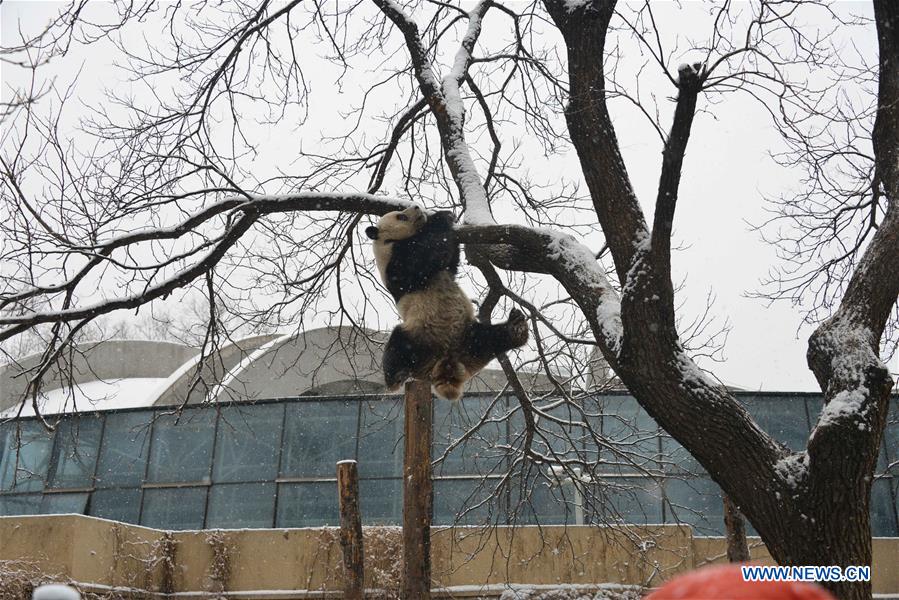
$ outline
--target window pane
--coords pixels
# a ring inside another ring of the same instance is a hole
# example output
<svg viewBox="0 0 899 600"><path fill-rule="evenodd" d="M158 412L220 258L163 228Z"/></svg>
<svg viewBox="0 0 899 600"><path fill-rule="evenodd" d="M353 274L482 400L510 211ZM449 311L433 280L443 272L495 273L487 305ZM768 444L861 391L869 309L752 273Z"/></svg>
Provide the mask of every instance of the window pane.
<svg viewBox="0 0 899 600"><path fill-rule="evenodd" d="M42 499L40 510L41 514L84 514L88 498L88 493L56 493L52 494L45 494Z"/></svg>
<svg viewBox="0 0 899 600"><path fill-rule="evenodd" d="M661 440L662 444L662 453L661 462L665 473L677 476L682 475L704 476L706 472L695 458L682 446L668 434L663 433Z"/></svg>
<svg viewBox="0 0 899 600"><path fill-rule="evenodd" d="M282 475L300 477L325 477L332 478L336 476L336 463L341 460L355 459L356 437L356 428L359 404L355 401L304 401L286 405L286 427L282 460Z"/></svg>
<svg viewBox="0 0 899 600"><path fill-rule="evenodd" d="M804 399L800 397L779 396L757 396L741 395L740 399L761 428L795 452L805 449L810 431L809 430Z"/></svg>
<svg viewBox="0 0 899 600"><path fill-rule="evenodd" d="M106 415L103 437L98 464L96 480L97 487L121 486L136 486L142 483L145 475L152 417L153 412L129 412Z"/></svg>
<svg viewBox="0 0 899 600"><path fill-rule="evenodd" d="M277 527L300 527L335 526L339 524L336 482L313 482L315 483L279 484L277 519Z"/></svg>
<svg viewBox="0 0 899 600"><path fill-rule="evenodd" d="M9 439L8 446L0 463L0 489L4 490L27 491L35 491L42 490L47 473L52 445L52 439L49 433L36 421L31 420L22 422L20 426L20 445L17 452L16 445L16 428L12 427L7 434Z"/></svg>
<svg viewBox="0 0 899 600"><path fill-rule="evenodd" d="M510 511L510 520L513 524L542 525L575 524L576 518L574 503L574 487L570 484L560 484L539 476L534 480L528 483L526 490L519 490L516 484L512 491Z"/></svg>
<svg viewBox="0 0 899 600"><path fill-rule="evenodd" d="M216 414L215 409L200 409L184 410L179 419L178 415L162 415L158 417L153 427L148 474L148 482L209 482L214 426Z"/></svg>
<svg viewBox="0 0 899 600"><path fill-rule="evenodd" d="M359 473L361 478L380 477L400 477L402 473L403 449L403 404L401 399L386 399L382 401L362 403L359 439Z"/></svg>
<svg viewBox="0 0 899 600"><path fill-rule="evenodd" d="M70 418L59 424L55 437L55 445L53 450L52 469L48 487L57 488L89 487L93 486L93 478L102 428L102 419L95 417Z"/></svg>
<svg viewBox="0 0 899 600"><path fill-rule="evenodd" d="M616 474L633 472L638 469L658 469L657 459L660 449L660 430L655 422L636 401L633 397L626 395L605 395L600 397L600 409L602 413L602 431L605 437L617 444L617 451L604 452L602 458L610 462L602 471Z"/></svg>
<svg viewBox="0 0 899 600"><path fill-rule="evenodd" d="M175 530L196 529L203 529L207 488L203 487L192 487L190 488L177 488L145 489L144 494L141 525L154 528Z"/></svg>
<svg viewBox="0 0 899 600"><path fill-rule="evenodd" d="M493 479L438 479L433 482L434 497L433 501L434 523L441 525L459 524L464 525L477 525L495 522L497 517L497 504L495 500L489 498L493 491L497 481ZM503 515L501 522L505 520Z"/></svg>
<svg viewBox="0 0 899 600"><path fill-rule="evenodd" d="M697 535L724 535L723 508L723 502L720 489L710 478L696 478L694 479L669 479L665 481L666 505L666 523L686 523L694 527Z"/></svg>
<svg viewBox="0 0 899 600"><path fill-rule="evenodd" d="M606 516L604 520L610 520L614 522L641 524L654 524L663 523L661 489L657 482L647 477L631 477L627 478L603 478L600 487L591 500L590 506L603 510ZM590 515L592 520L596 515Z"/></svg>
<svg viewBox="0 0 899 600"><path fill-rule="evenodd" d="M402 479L390 479L388 480L360 480L360 501L363 524L368 525L396 525L402 522Z"/></svg>
<svg viewBox="0 0 899 600"><path fill-rule="evenodd" d="M38 514L41 502L41 494L24 494L20 495L6 495L0 496L0 515L6 516L19 515L29 515Z"/></svg>
<svg viewBox="0 0 899 600"><path fill-rule="evenodd" d="M15 443L14 430L14 423L10 422L4 423L0 422L0 465L2 465L4 457L6 454L14 450ZM2 471L0 471L0 475L2 475Z"/></svg>
<svg viewBox="0 0 899 600"><path fill-rule="evenodd" d="M872 535L879 537L894 537L899 535L896 519L896 506L890 491L891 479L876 479L872 485L870 510Z"/></svg>
<svg viewBox="0 0 899 600"><path fill-rule="evenodd" d="M806 410L809 418L810 428L815 426L819 416L823 409L823 397L819 394L805 398Z"/></svg>
<svg viewBox="0 0 899 600"><path fill-rule="evenodd" d="M215 485L210 490L209 507L206 528L272 528L275 503L275 486L272 482L262 484L241 484Z"/></svg>
<svg viewBox="0 0 899 600"><path fill-rule="evenodd" d="M899 397L895 396L890 396L890 404L887 416L887 424L884 433L883 444L886 454L886 458L889 462L882 469L889 465L894 465L892 469L892 473L895 477L899 477Z"/></svg>
<svg viewBox="0 0 899 600"><path fill-rule="evenodd" d="M98 490L93 493L90 501L89 514L98 517L128 523L139 523L141 491L138 487L131 489L114 489Z"/></svg>
<svg viewBox="0 0 899 600"><path fill-rule="evenodd" d="M278 462L280 451L282 419L284 407L280 405L255 405L222 408L219 419L213 474L214 481L249 481L272 480L277 476Z"/></svg>
<svg viewBox="0 0 899 600"><path fill-rule="evenodd" d="M595 458L596 446L586 428L581 424L587 418L582 411L566 403L546 409L544 401L542 410L554 418L552 419L536 416L536 426L539 433L535 435L532 442L534 450L541 454L552 456L557 460L571 459L576 456L582 459L587 451ZM509 423L511 446L522 447L526 432L526 422L522 408L518 406L518 401L512 398L509 410L513 413ZM591 425L598 423L594 418Z"/></svg>
<svg viewBox="0 0 899 600"><path fill-rule="evenodd" d="M494 397L473 397L457 403L439 401L434 403L434 437L433 456L435 460L443 456L449 447L472 430L463 443L454 446L453 450L435 467L435 475L459 475L463 474L482 475L494 472L502 472L506 463L507 450L496 448L500 445L507 446L506 423L500 420L507 411L505 399L499 399L491 410L494 403ZM483 425L478 425L489 412L488 419Z"/></svg>

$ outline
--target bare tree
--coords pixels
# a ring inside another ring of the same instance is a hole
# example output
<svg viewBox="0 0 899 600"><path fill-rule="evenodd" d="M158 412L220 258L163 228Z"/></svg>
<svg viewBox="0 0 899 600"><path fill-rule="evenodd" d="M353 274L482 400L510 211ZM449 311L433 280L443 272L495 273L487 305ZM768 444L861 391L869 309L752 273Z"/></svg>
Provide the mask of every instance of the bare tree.
<svg viewBox="0 0 899 600"><path fill-rule="evenodd" d="M361 219L406 205L381 193L385 185L430 207L455 208L465 219L459 230L481 299L480 318L487 321L500 302L518 303L532 317L537 365L556 381L555 395L569 413L564 418L522 385L510 359L500 357L526 426L510 471L541 472L551 463L576 482L601 461L594 455L555 456L550 437L587 424L597 408L552 363L584 365L595 347L644 409L697 459L752 523L780 564L871 564L869 501L872 477L893 381L879 355L892 347L899 279L899 8L887 0L874 0L874 19L846 19L819 2L762 2L736 8L728 1L708 12L708 37L690 42L691 64L673 65L683 53L655 17L652 3L618 6L614 0L555 0L521 6L482 1L470 12L437 1L404 6L385 0L343 8L322 4L247 2L221 4L121 6L113 18L89 20L82 2L66 10L43 30L3 49L3 59L36 72L78 44L109 44L119 50L131 74L126 93L118 89L82 123L80 143L71 144L64 116L71 93L33 80L4 105L6 132L3 137L1 342L45 326L44 361L29 374L33 398L43 373L93 319L195 290L203 291L209 306L204 352L212 352L225 324L216 309L225 302L246 322L303 327L318 319L355 325L375 319L387 307L357 233ZM775 206L776 214L803 227L777 239L793 266L774 276L768 296L810 301L808 318L819 325L809 342L808 361L826 399L805 451L791 452L759 428L727 389L696 366L691 334L679 323L672 271L672 234L682 178L685 158L696 114L743 93L765 105L789 148L782 158L809 166L806 191ZM312 106L301 40L313 41L332 65L336 87L347 93L355 68L379 58L341 135L326 138L314 153L287 129L310 118ZM652 215L641 206L625 166L608 104L616 99L629 103L651 124L664 151ZM879 64L857 66L829 41L834 32L803 28L802 16L812 10L878 37ZM577 153L582 178L574 182L542 180L527 168L535 148L549 155L570 144ZM641 90L640 82L651 71L677 95L672 115ZM828 583L841 598L870 598L870 583ZM156 18L158 43L134 43L128 33ZM296 166L270 173L263 165L287 145ZM630 85L623 49L629 42L644 57ZM378 117L390 123L384 139L371 142L370 124ZM520 224L498 224L494 216L515 209ZM831 94L849 88L859 101L839 102ZM600 447L607 441L588 429L585 438ZM828 76L816 86L809 72ZM250 125L277 124L268 133ZM619 450L619 459L641 462Z"/></svg>

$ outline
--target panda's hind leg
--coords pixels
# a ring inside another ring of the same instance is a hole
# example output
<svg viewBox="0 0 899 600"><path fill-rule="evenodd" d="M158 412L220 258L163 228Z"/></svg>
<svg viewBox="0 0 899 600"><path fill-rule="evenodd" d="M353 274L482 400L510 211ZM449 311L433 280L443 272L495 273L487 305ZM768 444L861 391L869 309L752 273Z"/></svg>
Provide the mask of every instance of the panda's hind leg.
<svg viewBox="0 0 899 600"><path fill-rule="evenodd" d="M523 312L516 308L510 310L509 316L506 322L498 326L502 328L503 332L498 341L503 345L500 349L496 349L497 354L503 352L523 346L527 343L529 336L529 331L526 317Z"/></svg>
<svg viewBox="0 0 899 600"><path fill-rule="evenodd" d="M389 338L383 354L382 365L387 391L395 391L401 387L406 380L416 377L421 377L436 358L431 350L425 345L418 342L400 325L394 328Z"/></svg>
<svg viewBox="0 0 899 600"><path fill-rule="evenodd" d="M526 317L520 310L512 308L506 322L495 324L484 324L476 321L471 323L466 334L465 349L467 354L471 356L480 356L487 358L487 362L499 354L522 346L527 343L529 332Z"/></svg>

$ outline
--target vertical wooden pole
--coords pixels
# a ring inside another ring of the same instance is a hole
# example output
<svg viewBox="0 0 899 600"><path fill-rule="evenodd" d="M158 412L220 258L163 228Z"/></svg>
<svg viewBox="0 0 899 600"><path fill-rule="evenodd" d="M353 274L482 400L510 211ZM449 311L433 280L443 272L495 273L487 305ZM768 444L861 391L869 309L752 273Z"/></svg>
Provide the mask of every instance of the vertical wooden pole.
<svg viewBox="0 0 899 600"><path fill-rule="evenodd" d="M432 515L431 443L432 439L431 398L430 382L414 380L405 385L405 400L403 510L403 597L407 600L429 600L431 583L430 530Z"/></svg>
<svg viewBox="0 0 899 600"><path fill-rule="evenodd" d="M364 558L362 529L359 502L359 493L357 463L353 459L337 462L337 477L339 497L340 531L339 539L343 552L343 562L345 570L344 591L344 598L348 600L362 600L364 591Z"/></svg>

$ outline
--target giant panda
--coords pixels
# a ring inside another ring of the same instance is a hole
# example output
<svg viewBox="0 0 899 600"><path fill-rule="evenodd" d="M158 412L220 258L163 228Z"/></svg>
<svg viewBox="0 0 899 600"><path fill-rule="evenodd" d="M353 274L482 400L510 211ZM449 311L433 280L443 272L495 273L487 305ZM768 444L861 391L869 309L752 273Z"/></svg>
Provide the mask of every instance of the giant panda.
<svg viewBox="0 0 899 600"><path fill-rule="evenodd" d="M374 253L381 280L394 299L403 323L393 329L383 355L383 371L388 391L395 391L409 378L430 379L435 393L440 397L454 401L461 398L464 385L498 354L524 345L529 337L525 315L517 309L512 310L506 323L482 324L475 319L472 303L455 280L461 251L453 230L454 218L450 212L426 213L415 204L404 210L391 212L380 218L377 225L366 227L366 234L373 242Z"/></svg>

